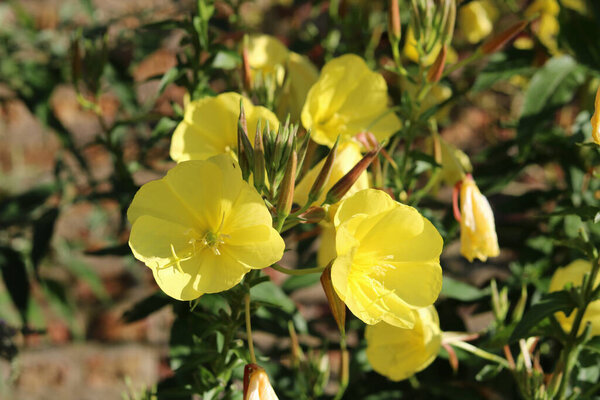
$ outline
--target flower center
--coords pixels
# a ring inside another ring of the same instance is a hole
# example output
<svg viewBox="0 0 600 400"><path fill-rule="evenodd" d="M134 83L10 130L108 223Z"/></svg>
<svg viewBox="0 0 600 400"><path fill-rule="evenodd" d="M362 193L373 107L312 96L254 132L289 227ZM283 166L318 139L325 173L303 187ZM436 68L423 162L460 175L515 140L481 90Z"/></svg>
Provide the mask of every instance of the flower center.
<svg viewBox="0 0 600 400"><path fill-rule="evenodd" d="M221 255L219 248L221 245L225 243L225 239L228 238L228 235L222 234L219 231L215 232L208 231L201 240L202 245L209 248L215 255Z"/></svg>

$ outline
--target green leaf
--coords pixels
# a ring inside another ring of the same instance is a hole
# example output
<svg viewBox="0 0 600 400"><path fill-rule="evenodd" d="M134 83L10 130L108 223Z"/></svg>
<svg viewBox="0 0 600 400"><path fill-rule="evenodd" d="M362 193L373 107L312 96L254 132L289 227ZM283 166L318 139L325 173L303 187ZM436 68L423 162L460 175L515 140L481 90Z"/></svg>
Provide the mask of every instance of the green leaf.
<svg viewBox="0 0 600 400"><path fill-rule="evenodd" d="M124 312L121 318L128 323L138 321L145 318L151 314L159 310L170 303L170 298L160 290L157 290L156 292L133 305L133 307Z"/></svg>
<svg viewBox="0 0 600 400"><path fill-rule="evenodd" d="M295 303L290 299L287 296L280 287L276 286L272 281L268 281L252 287L250 291L251 295L251 299L257 301L271 305L277 308L280 308L289 313L295 312Z"/></svg>
<svg viewBox="0 0 600 400"><path fill-rule="evenodd" d="M151 136L153 138L166 136L166 135L170 134L173 130L177 126L178 122L167 117L162 117L158 122L152 131Z"/></svg>
<svg viewBox="0 0 600 400"><path fill-rule="evenodd" d="M320 274L307 274L305 275L299 275L291 276L283 282L281 287L284 292L288 294L297 290L300 289L311 286L319 282L320 278Z"/></svg>
<svg viewBox="0 0 600 400"><path fill-rule="evenodd" d="M475 92L482 91L488 89L498 82L505 81L516 75L529 75L535 70L532 66L532 61L529 52L521 51L509 51L511 52L498 53L491 56L488 63L484 69L478 74L471 90Z"/></svg>
<svg viewBox="0 0 600 400"><path fill-rule="evenodd" d="M490 293L490 288L480 289L468 284L454 279L444 275L443 280L443 284L441 292L441 295L450 298L462 301L473 301L488 296Z"/></svg>
<svg viewBox="0 0 600 400"><path fill-rule="evenodd" d="M23 324L26 325L27 321L27 313L30 297L30 285L24 261L21 254L11 248L3 247L0 250L0 269L3 280L13 302L19 311Z"/></svg>
<svg viewBox="0 0 600 400"><path fill-rule="evenodd" d="M488 364L483 367L477 374L475 378L478 382L490 380L496 376L503 370L503 366L501 365L496 365Z"/></svg>
<svg viewBox="0 0 600 400"><path fill-rule="evenodd" d="M559 291L543 295L539 302L533 305L530 309L526 311L524 315L515 328L509 340L513 342L521 338L525 338L533 327L534 327L541 321L547 317L557 312L562 311L568 315L576 305L574 303L569 293L565 291Z"/></svg>
<svg viewBox="0 0 600 400"><path fill-rule="evenodd" d="M229 70L237 68L241 63L241 59L240 55L236 52L231 50L220 50L215 56L212 62L212 66L213 68Z"/></svg>

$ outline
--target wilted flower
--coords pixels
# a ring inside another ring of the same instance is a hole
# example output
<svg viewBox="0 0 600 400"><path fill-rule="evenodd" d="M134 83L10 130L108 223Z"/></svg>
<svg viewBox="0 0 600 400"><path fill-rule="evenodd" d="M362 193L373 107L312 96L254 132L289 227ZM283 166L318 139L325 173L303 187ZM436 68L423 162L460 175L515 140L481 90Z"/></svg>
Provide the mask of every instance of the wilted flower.
<svg viewBox="0 0 600 400"><path fill-rule="evenodd" d="M491 33L493 29L493 25L498 16L498 11L494 4L488 0L476 0L466 4L460 8L458 26L464 37L471 43L476 43L480 41Z"/></svg>
<svg viewBox="0 0 600 400"><path fill-rule="evenodd" d="M563 290L566 284L571 284L574 286L581 286L583 278L585 274L591 272L592 266L590 262L586 260L580 259L572 262L566 266L556 270L551 280L549 290L551 292ZM600 300L596 300L589 304L583 316L579 333L582 333L587 323L591 323L591 336L600 335ZM555 314L556 318L562 327L566 332L570 332L572 328L573 322L578 309L574 309L568 318L563 311ZM598 275L594 283L594 289L600 284L600 275Z"/></svg>
<svg viewBox="0 0 600 400"><path fill-rule="evenodd" d="M203 294L223 291L235 286L250 269L264 268L280 260L284 250L284 243L278 232L272 228L272 218L261 197L252 186L242 180L240 169L228 155L220 155L204 161L190 161L181 163L169 171L164 178L147 183L137 192L128 211L128 218L132 225L129 243L135 257L143 262L151 269L158 284L165 293L174 298L181 300L195 299Z"/></svg>
<svg viewBox="0 0 600 400"><path fill-rule="evenodd" d="M170 152L171 158L178 162L189 160L203 160L219 154L226 154L235 155L237 148L237 129L240 110L240 102L242 102L246 116L249 139L253 144L257 123L261 121L262 127L268 121L271 129L277 129L279 125L277 117L269 110L261 106L254 106L251 101L237 93L227 92L214 97L207 97L189 102L185 107L183 120L176 128L172 138Z"/></svg>
<svg viewBox="0 0 600 400"><path fill-rule="evenodd" d="M344 141L363 131L371 131L380 143L401 128L400 121L393 111L388 108L387 84L381 75L370 70L363 59L353 54L347 54L329 61L323 68L318 80L312 87L307 96L301 116L304 127L312 130L312 139L318 143L332 147L339 134Z"/></svg>
<svg viewBox="0 0 600 400"><path fill-rule="evenodd" d="M336 257L333 263L331 273L334 288L353 314L369 325L383 321L402 328L413 328L416 318L413 310L431 305L437 298L441 289L442 275L439 259L443 244L442 238L433 225L414 208L396 202L385 192L374 189L365 189L342 201L334 218L336 233Z"/></svg>
<svg viewBox="0 0 600 400"><path fill-rule="evenodd" d="M435 359L441 347L442 339L438 315L433 305L413 311L415 318L414 329L404 329L382 322L366 327L365 335L367 342L366 356L369 362L375 371L394 381L398 381L406 379L429 366Z"/></svg>
<svg viewBox="0 0 600 400"><path fill-rule="evenodd" d="M461 254L471 261L475 258L486 261L488 257L494 257L499 255L499 249L493 213L489 203L486 197L480 193L479 189L471 176L467 175L463 181L460 190L460 196Z"/></svg>
<svg viewBox="0 0 600 400"><path fill-rule="evenodd" d="M595 110L593 115L591 119L592 129L592 134L594 142L600 145L600 87L599 87L596 94L595 99Z"/></svg>
<svg viewBox="0 0 600 400"><path fill-rule="evenodd" d="M249 364L245 366L244 373L244 387L243 400L279 400L271 385L267 374L263 368L255 364Z"/></svg>

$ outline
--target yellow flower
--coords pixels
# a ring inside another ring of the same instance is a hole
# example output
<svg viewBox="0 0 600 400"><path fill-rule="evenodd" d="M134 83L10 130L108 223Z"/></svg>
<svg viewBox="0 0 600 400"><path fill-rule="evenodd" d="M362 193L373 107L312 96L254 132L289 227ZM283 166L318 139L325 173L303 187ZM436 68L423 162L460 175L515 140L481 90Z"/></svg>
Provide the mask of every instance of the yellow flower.
<svg viewBox="0 0 600 400"><path fill-rule="evenodd" d="M494 4L490 1L482 0L475 0L460 8L458 26L462 33L469 43L477 43L486 37L492 32L494 23L498 16L498 11Z"/></svg>
<svg viewBox="0 0 600 400"><path fill-rule="evenodd" d="M216 155L223 154L235 155L237 148L237 127L240 107L241 100L246 114L248 133L253 144L257 124L260 119L262 127L268 121L271 129L277 129L279 125L277 117L269 110L261 106L255 106L246 98L236 93L228 92L214 97L207 97L189 102L185 107L183 120L176 128L172 138L170 152L171 158L178 162L190 160L204 160Z"/></svg>
<svg viewBox="0 0 600 400"><path fill-rule="evenodd" d="M135 257L151 268L157 283L166 294L180 300L192 300L204 294L223 291L235 286L250 269L265 268L281 259L284 249L284 243L277 231L272 228L272 218L261 197L254 188L242 179L239 167L228 155L219 155L208 160L183 162L171 169L164 178L147 183L136 194L128 211L128 218L132 226L129 243Z"/></svg>
<svg viewBox="0 0 600 400"><path fill-rule="evenodd" d="M285 120L289 112L292 122L299 122L302 110L304 104L308 93L313 84L318 80L319 74L318 70L307 57L298 54L290 51L286 66L286 81L278 99L277 110L277 115L283 120Z"/></svg>
<svg viewBox="0 0 600 400"><path fill-rule="evenodd" d="M393 111L388 108L387 84L381 75L370 70L363 59L355 55L348 54L329 61L323 68L318 80L310 89L301 116L302 122L305 128L312 130L312 139L318 143L331 147L339 134L346 140L363 131L371 131L380 143L401 128L401 123Z"/></svg>
<svg viewBox="0 0 600 400"><path fill-rule="evenodd" d="M364 189L342 201L334 218L336 233L336 258L333 263L331 273L334 289L353 314L367 324L375 324L381 321L403 328L412 328L416 320L413 310L431 305L437 298L441 289L442 275L439 259L443 244L442 238L433 225L414 208L396 202L385 192L374 189Z"/></svg>
<svg viewBox="0 0 600 400"><path fill-rule="evenodd" d="M429 366L435 359L441 347L442 338L438 315L433 305L413 311L415 315L415 324L413 329L402 329L383 322L366 327L365 335L367 342L366 356L369 362L375 371L394 381L398 381L406 379Z"/></svg>
<svg viewBox="0 0 600 400"><path fill-rule="evenodd" d="M467 173L473 172L469 157L462 151L440 137L439 138L441 153L441 166L442 164L441 175L447 185L453 186L458 182L464 179Z"/></svg>
<svg viewBox="0 0 600 400"><path fill-rule="evenodd" d="M283 43L275 37L268 35L251 35L246 42L246 48L248 56L248 60L253 76L259 71L264 76L273 74L278 84L281 85L285 74L284 67L288 58L289 51Z"/></svg>
<svg viewBox="0 0 600 400"><path fill-rule="evenodd" d="M600 87L599 87L596 94L595 99L595 110L593 115L591 119L592 129L592 134L594 142L600 145Z"/></svg>
<svg viewBox="0 0 600 400"><path fill-rule="evenodd" d="M553 54L558 52L557 36L560 29L558 18L560 7L557 0L535 0L524 12L525 17L530 18L539 13L539 18L533 29L541 42Z"/></svg>
<svg viewBox="0 0 600 400"><path fill-rule="evenodd" d="M470 175L467 175L463 181L460 191L461 233L461 254L472 262L475 257L482 261L486 261L488 257L494 257L499 255L499 247L495 227L494 216L487 198L481 194L476 184Z"/></svg>
<svg viewBox="0 0 600 400"><path fill-rule="evenodd" d="M263 368L255 364L249 364L245 366L244 381L244 389L243 400L279 400L271 385L267 374Z"/></svg>
<svg viewBox="0 0 600 400"><path fill-rule="evenodd" d="M572 262L565 267L557 269L551 279L549 291L551 292L563 290L564 287L568 282L574 286L581 286L584 274L590 272L592 267L591 262L580 259ZM591 332L592 336L600 335L600 300L596 300L589 304L583 317L580 329L579 334L584 330L587 323L591 323ZM575 308L568 318L562 311L555 314L558 321L562 327L566 332L571 332L573 321L577 312ZM600 283L600 275L598 275L594 283L595 289Z"/></svg>

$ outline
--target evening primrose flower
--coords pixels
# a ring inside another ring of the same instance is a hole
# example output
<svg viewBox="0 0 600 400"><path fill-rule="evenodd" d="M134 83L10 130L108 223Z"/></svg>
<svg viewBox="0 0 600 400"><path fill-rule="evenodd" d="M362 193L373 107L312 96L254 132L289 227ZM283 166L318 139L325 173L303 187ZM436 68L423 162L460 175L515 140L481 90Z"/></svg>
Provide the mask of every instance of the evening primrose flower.
<svg viewBox="0 0 600 400"><path fill-rule="evenodd" d="M400 129L401 125L400 121L393 111L388 108L387 84L381 75L370 70L363 59L353 54L347 54L329 61L323 68L318 80L309 91L301 115L302 123L306 129L312 129L311 138L317 143L331 147L335 142L339 134L345 141L364 131L372 132L380 143Z"/></svg>
<svg viewBox="0 0 600 400"><path fill-rule="evenodd" d="M595 99L595 110L593 115L591 119L592 129L592 135L593 139L596 144L600 145L600 87L599 87L596 94Z"/></svg>
<svg viewBox="0 0 600 400"><path fill-rule="evenodd" d="M570 283L574 286L581 286L583 278L585 274L591 272L592 266L590 262L586 260L578 259L564 267L557 269L551 279L549 290L551 292L563 290L566 284ZM589 304L584 314L580 328L579 334L583 332L588 322L591 324L591 336L600 335L600 300L596 300ZM578 309L574 309L572 313L567 317L564 312L558 312L554 315L562 327L566 332L570 332ZM598 275L594 283L594 289L600 284L600 275Z"/></svg>
<svg viewBox="0 0 600 400"><path fill-rule="evenodd" d="M367 342L366 354L369 362L375 371L394 381L398 381L406 379L429 366L435 359L441 347L442 337L438 315L433 305L413 311L415 318L414 329L404 329L382 322L366 327L365 334Z"/></svg>
<svg viewBox="0 0 600 400"><path fill-rule="evenodd" d="M494 257L499 255L499 249L493 213L489 203L486 197L480 193L479 189L471 176L467 175L463 180L460 190L460 196L461 254L472 262L475 257L482 261L486 261L488 257Z"/></svg>
<svg viewBox="0 0 600 400"><path fill-rule="evenodd" d="M353 314L366 323L371 325L383 321L401 328L413 328L417 319L413 311L430 305L436 300L441 289L442 275L439 259L443 244L442 238L433 225L414 208L396 202L385 192L374 189L365 189L354 194L341 202L334 218L336 233L336 257L332 264L331 275L334 288Z"/></svg>
<svg viewBox="0 0 600 400"><path fill-rule="evenodd" d="M239 283L245 274L252 269L264 268L280 260L284 250L284 243L278 232L272 228L272 218L261 197L254 188L242 179L240 169L229 155L220 155L203 161L195 160L181 163L170 170L164 178L147 183L136 194L128 210L128 218L132 226L129 243L135 257L146 264L152 271L156 282L167 295L179 300L192 300L206 293L213 293L227 290Z"/></svg>
<svg viewBox="0 0 600 400"><path fill-rule="evenodd" d="M486 37L492 32L494 23L498 16L498 11L494 4L488 0L475 0L465 5L460 8L458 26L463 35L469 43L477 43Z"/></svg>
<svg viewBox="0 0 600 400"><path fill-rule="evenodd" d="M246 116L249 139L253 144L257 125L260 120L263 127L268 120L270 129L278 129L279 122L276 116L269 110L261 106L254 106L251 101L237 93L227 92L214 97L207 97L189 102L185 107L183 121L176 127L172 139L170 151L171 158L178 162L190 160L204 160L219 154L228 154L234 156L237 152L237 127L240 110L240 102L242 102Z"/></svg>
<svg viewBox="0 0 600 400"><path fill-rule="evenodd" d="M245 366L244 375L244 387L243 400L278 400L278 398L270 383L267 373L263 368L255 364L249 364Z"/></svg>

